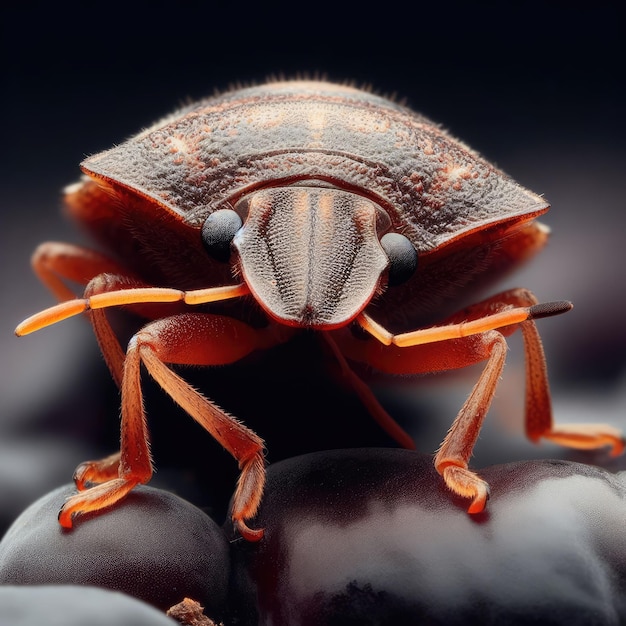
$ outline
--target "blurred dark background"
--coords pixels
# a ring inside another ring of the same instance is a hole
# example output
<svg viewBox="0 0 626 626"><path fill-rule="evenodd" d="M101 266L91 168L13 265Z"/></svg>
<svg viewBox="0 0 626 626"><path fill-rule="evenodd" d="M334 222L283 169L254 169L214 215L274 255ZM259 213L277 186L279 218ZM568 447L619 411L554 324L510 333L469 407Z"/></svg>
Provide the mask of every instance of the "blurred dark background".
<svg viewBox="0 0 626 626"><path fill-rule="evenodd" d="M382 93L394 93L448 129L532 190L545 195L554 207L543 219L554 231L548 249L507 283L529 287L543 300L572 299L576 309L565 316L540 322L552 375L556 417L561 421L605 421L626 427L626 326L625 247L626 136L624 132L624 21L617 3L595 3L593 8L571 8L568 3L468 3L352 5L193 2L120 4L14 3L0 10L2 81L2 120L0 227L0 505L3 522L48 488L69 480L73 469L89 453L100 453L98 423L110 423L101 433L104 449L117 426L117 399L86 322L71 321L18 341L12 333L22 318L54 302L30 272L29 257L37 243L50 239L79 241L81 236L60 216L60 189L78 178L78 164L85 156L116 144L185 102L239 82L260 81L271 75L322 74L332 79L369 84ZM602 455L577 455L550 447L534 448L521 437L523 366L520 341L513 337L509 363L476 453L476 466L536 455L603 461ZM378 388L384 403L409 427L413 411L432 427L414 429L420 450L434 450L479 372L462 376L422 379L414 386L395 383ZM281 393L281 378L277 375L267 397Z"/></svg>

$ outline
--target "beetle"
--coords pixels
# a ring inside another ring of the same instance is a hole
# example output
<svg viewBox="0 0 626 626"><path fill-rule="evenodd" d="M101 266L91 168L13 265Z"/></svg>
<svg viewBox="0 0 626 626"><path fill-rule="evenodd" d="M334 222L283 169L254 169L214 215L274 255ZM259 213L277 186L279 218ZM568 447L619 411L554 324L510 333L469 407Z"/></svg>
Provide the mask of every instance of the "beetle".
<svg viewBox="0 0 626 626"><path fill-rule="evenodd" d="M265 475L262 439L187 383L170 365L223 365L284 342L303 329L321 334L365 407L399 443L412 448L412 440L383 409L352 366L360 361L386 373L413 374L449 370L485 361L482 373L436 454L434 465L450 490L470 500L468 513L483 511L489 494L488 485L467 464L504 366L507 336L519 328L523 334L526 363L526 433L531 440L545 439L578 449L610 446L614 455L623 451L621 432L606 424L553 425L544 350L534 320L570 310L569 301L542 303L527 289L511 289L452 312L449 304L469 298L539 251L548 240L548 229L536 219L550 208L545 199L525 189L431 121L398 102L351 85L312 80L276 81L235 89L191 104L111 149L87 158L81 165L84 177L65 192L68 213L90 232L106 253L64 243L43 243L33 255L33 270L61 303L26 319L15 331L20 336L87 311L101 350L121 393L121 451L102 460L82 463L75 472L77 494L69 498L59 513L59 524L70 529L76 516L110 506L153 475L140 377L141 366L239 462L240 474L232 503L232 519L242 536L252 541L262 538L263 530L249 527L262 497ZM106 314L106 308L124 306L147 319L123 350ZM86 286L79 299L66 284L72 280ZM264 323L250 324L245 312L257 309ZM215 308L228 300L232 307Z"/></svg>

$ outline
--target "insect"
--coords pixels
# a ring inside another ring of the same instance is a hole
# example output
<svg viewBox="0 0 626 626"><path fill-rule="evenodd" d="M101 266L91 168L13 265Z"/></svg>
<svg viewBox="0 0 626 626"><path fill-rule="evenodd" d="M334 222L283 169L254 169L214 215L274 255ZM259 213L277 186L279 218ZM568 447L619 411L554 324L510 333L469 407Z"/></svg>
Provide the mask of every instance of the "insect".
<svg viewBox="0 0 626 626"><path fill-rule="evenodd" d="M434 458L435 466L450 490L470 500L469 513L482 512L490 489L467 464L503 368L508 334L522 330L526 360L526 433L533 442L542 438L577 448L611 447L615 455L624 449L620 432L608 425L553 425L544 353L534 320L570 310L570 302L539 303L528 289L512 289L464 307L460 312L442 312L475 294L542 249L549 230L535 219L550 208L544 199L528 191L424 117L389 99L346 85L307 80L275 82L234 90L191 104L121 144L82 162L83 180L66 190L68 213L90 231L105 253L65 243L42 243L33 256L34 271L61 303L26 319L15 331L21 336L87 311L102 353L121 392L121 445L118 454L79 465L74 478L79 492L68 499L59 514L60 525L71 528L75 516L109 507L152 476L146 417L142 404L141 366L238 461L240 473L232 505L232 519L243 537L254 542L264 533L249 524L261 501L265 477L262 439L191 386L170 365L222 365L286 341L303 328L321 333L361 401L388 432L409 448L414 443L378 403L350 365L360 361L384 372L407 374L450 370L485 361L484 369ZM107 318L106 309L124 306L146 319L124 351ZM251 325L245 312L256 308L264 323ZM84 284L84 294L78 299L66 283Z"/></svg>

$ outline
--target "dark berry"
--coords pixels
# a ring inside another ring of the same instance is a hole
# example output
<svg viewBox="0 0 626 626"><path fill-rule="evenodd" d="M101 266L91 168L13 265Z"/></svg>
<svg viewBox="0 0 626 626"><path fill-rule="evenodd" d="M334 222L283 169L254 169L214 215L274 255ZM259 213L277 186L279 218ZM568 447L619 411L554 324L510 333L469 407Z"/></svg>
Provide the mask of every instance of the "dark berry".
<svg viewBox="0 0 626 626"><path fill-rule="evenodd" d="M92 585L124 592L164 610L190 596L205 606L207 615L219 616L223 608L227 590L229 567L227 542L223 532L206 514L184 500L168 492L145 486L136 487L124 500L107 510L78 518L71 530L62 530L57 521L57 514L66 497L76 492L74 486L64 486L43 497L21 514L9 529L0 543L0 584L17 585L61 584Z"/></svg>
<svg viewBox="0 0 626 626"><path fill-rule="evenodd" d="M234 541L233 573L238 596L236 618L247 624L358 625L437 624L615 624L626 619L626 487L619 477L594 467L563 461L529 461L487 468L479 472L491 485L491 498L484 513L468 515L468 500L452 495L434 469L431 457L400 449L354 449L314 453L278 463L269 467L266 494L253 527L265 527L265 538L257 544Z"/></svg>

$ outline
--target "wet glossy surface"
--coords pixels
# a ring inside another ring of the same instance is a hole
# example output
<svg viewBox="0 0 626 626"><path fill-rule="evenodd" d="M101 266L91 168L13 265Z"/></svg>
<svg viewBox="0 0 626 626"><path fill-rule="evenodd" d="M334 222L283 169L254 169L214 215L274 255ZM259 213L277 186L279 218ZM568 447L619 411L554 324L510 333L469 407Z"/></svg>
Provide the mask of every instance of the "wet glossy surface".
<svg viewBox="0 0 626 626"><path fill-rule="evenodd" d="M616 476L599 469L562 461L529 461L488 468L480 473L493 487L487 513L468 516L462 500L451 497L432 468L431 458L407 451L378 449L321 452L279 463L269 468L267 490L257 523L266 527L266 539L257 546L234 543L236 579L248 600L241 613L253 624L258 610L259 624L386 624L409 623L448 624L615 624L626 618L624 577L626 573L626 539L623 529L626 512L626 485Z"/></svg>
<svg viewBox="0 0 626 626"><path fill-rule="evenodd" d="M226 540L220 528L200 510L170 493L148 487L137 487L121 505L110 510L107 516L90 516L76 523L72 531L64 531L57 523L57 514L66 496L75 493L74 486L64 486L46 495L21 514L0 542L0 585L32 585L55 584L94 585L127 593L165 610L189 596L203 603L209 612L219 613L223 610L228 576L228 550Z"/></svg>

